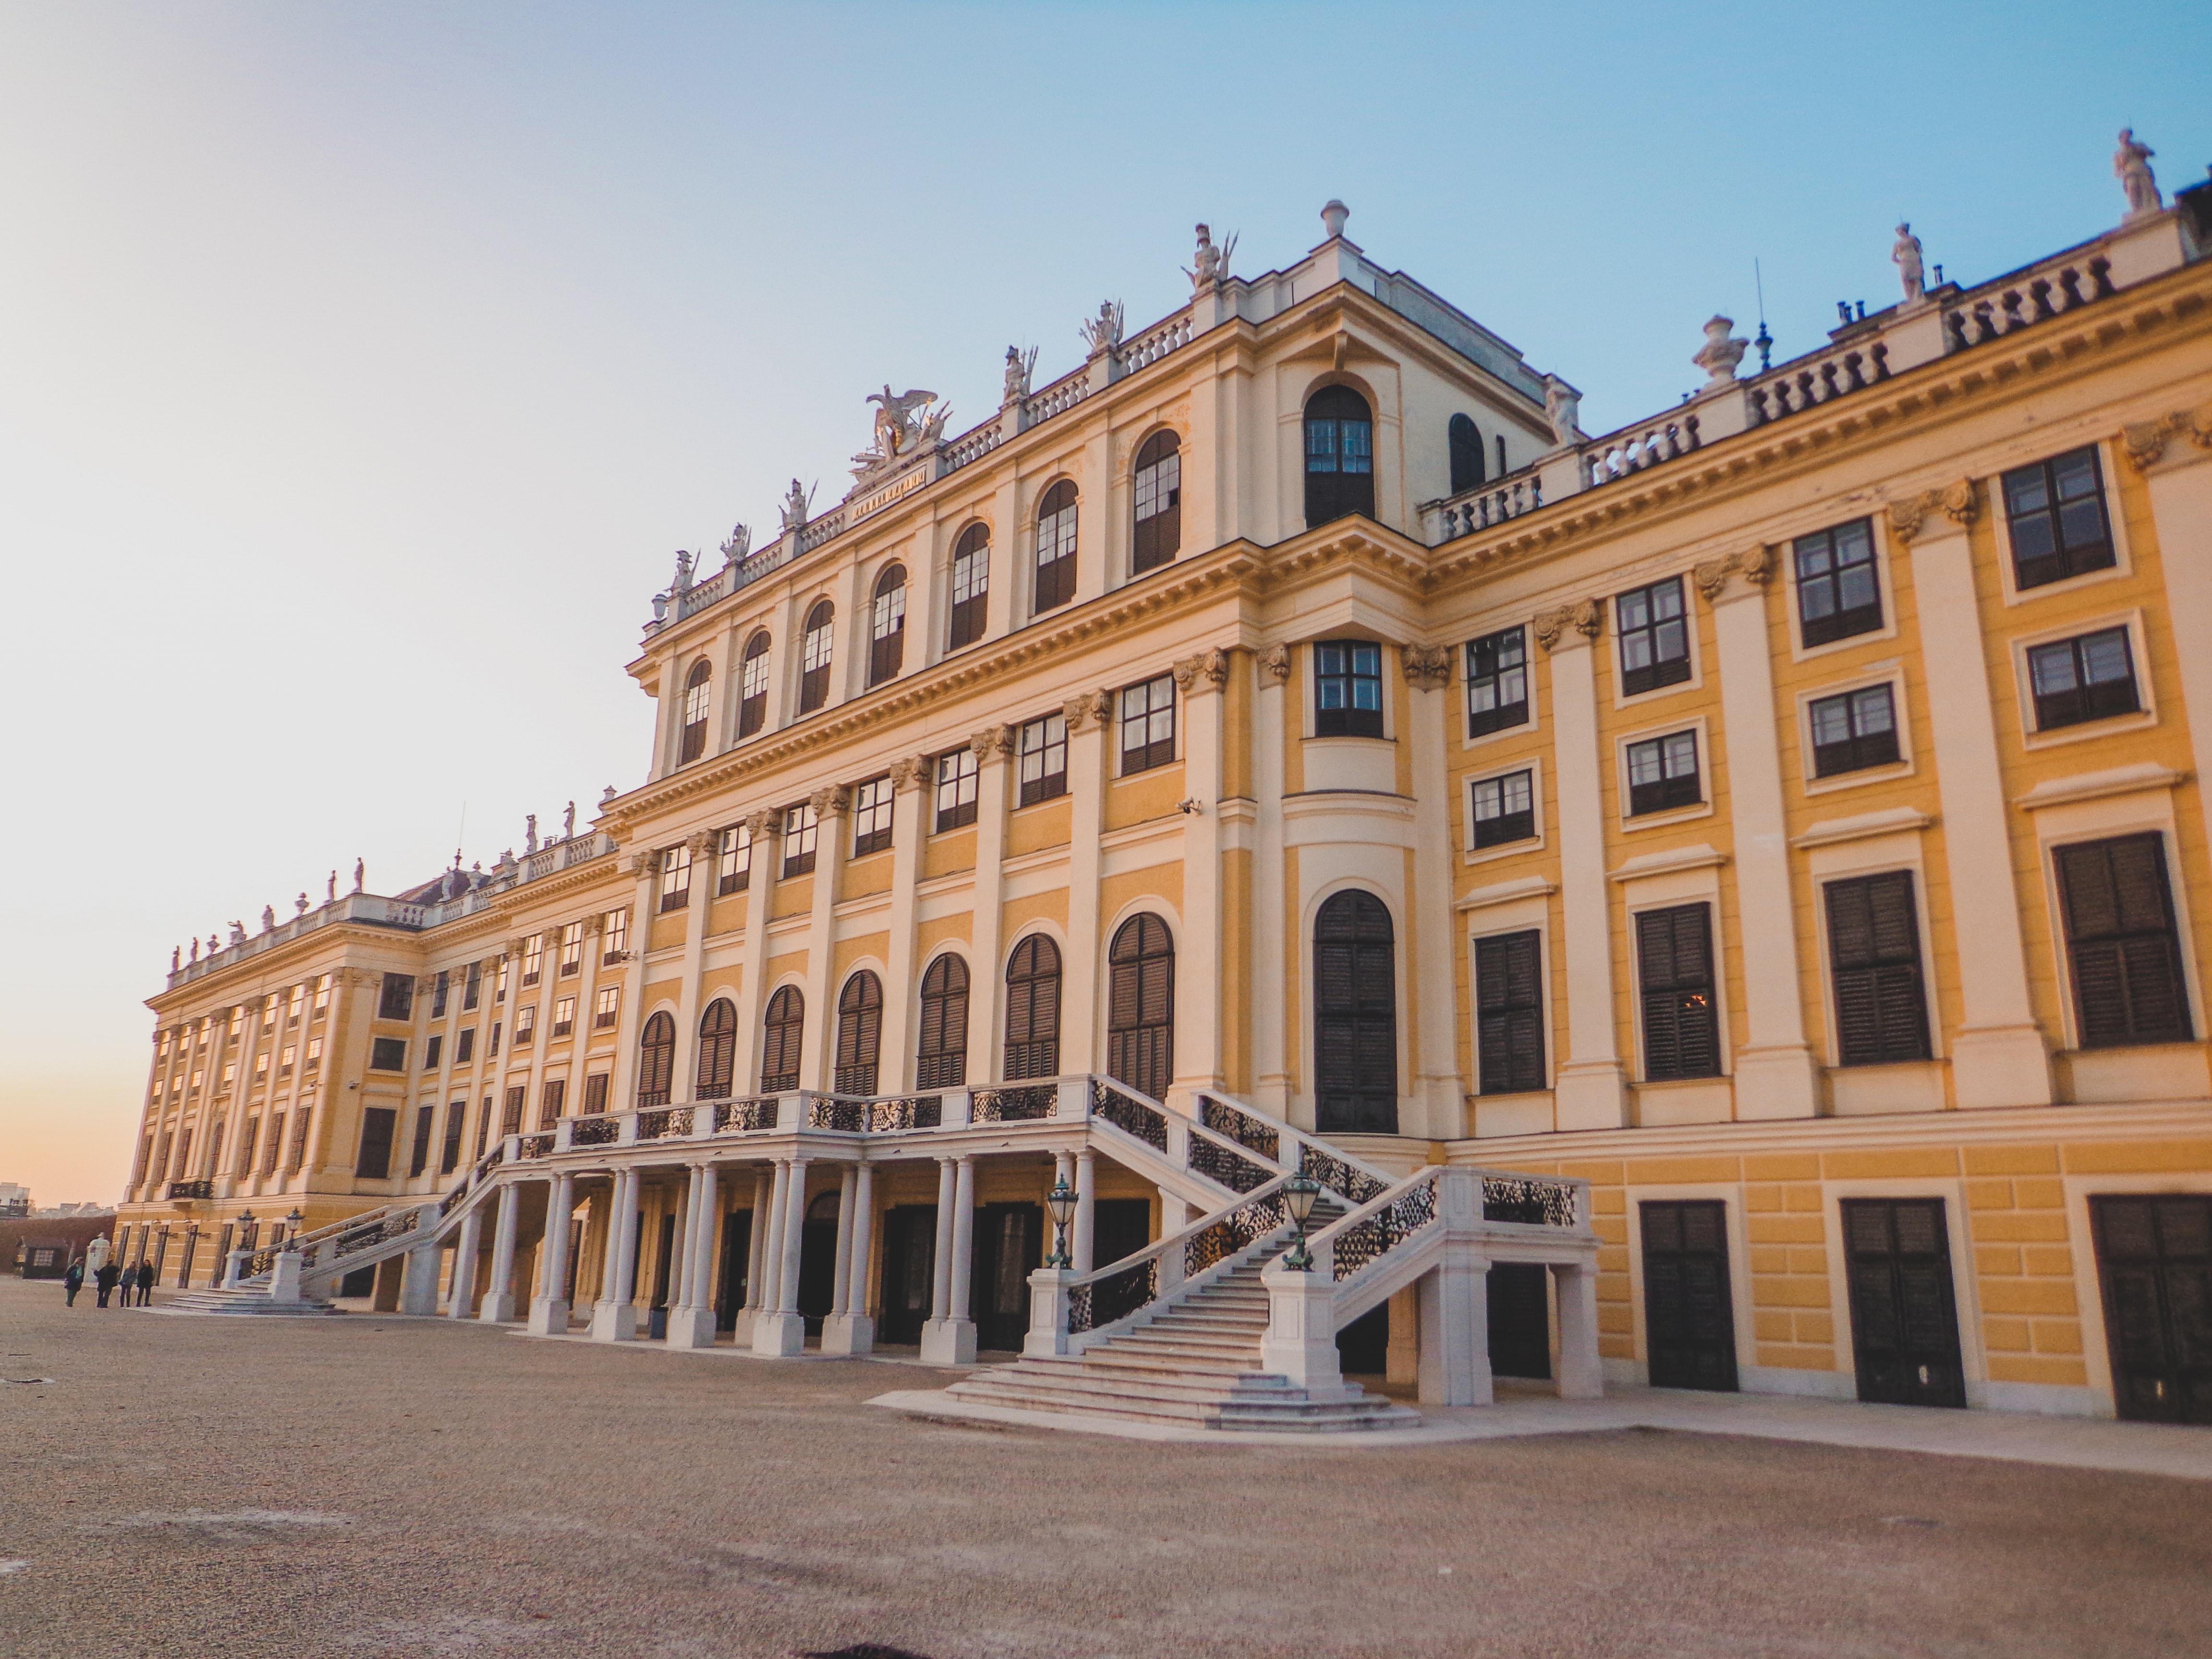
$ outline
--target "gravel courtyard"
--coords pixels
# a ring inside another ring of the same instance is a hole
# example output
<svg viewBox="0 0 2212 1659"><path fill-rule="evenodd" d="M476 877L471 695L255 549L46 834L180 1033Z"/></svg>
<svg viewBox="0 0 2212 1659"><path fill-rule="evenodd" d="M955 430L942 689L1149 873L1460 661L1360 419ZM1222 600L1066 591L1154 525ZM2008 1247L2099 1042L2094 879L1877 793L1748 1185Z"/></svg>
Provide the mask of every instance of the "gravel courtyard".
<svg viewBox="0 0 2212 1659"><path fill-rule="evenodd" d="M64 1309L58 1285L0 1282L0 1653L15 1659L163 1656L793 1656L875 1644L923 1656L2201 1656L2212 1637L2212 1486L2196 1482L1692 1435L1580 1434L1374 1451L1177 1444L916 1422L861 1405L872 1395L951 1376L888 1364L782 1364L535 1342L471 1327L370 1316L250 1322Z"/></svg>

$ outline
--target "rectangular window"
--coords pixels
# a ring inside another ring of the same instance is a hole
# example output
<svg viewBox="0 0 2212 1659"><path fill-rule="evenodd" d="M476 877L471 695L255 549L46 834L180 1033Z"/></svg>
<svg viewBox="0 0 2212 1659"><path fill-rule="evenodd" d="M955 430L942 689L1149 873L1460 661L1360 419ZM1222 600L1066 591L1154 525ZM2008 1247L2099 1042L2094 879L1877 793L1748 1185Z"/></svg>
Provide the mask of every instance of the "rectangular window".
<svg viewBox="0 0 2212 1659"><path fill-rule="evenodd" d="M582 957L585 924L580 921L564 925L560 934L558 975L564 977L580 974Z"/></svg>
<svg viewBox="0 0 2212 1659"><path fill-rule="evenodd" d="M254 1083L258 1085L265 1080L269 1070L270 1060L269 1053L264 1049L257 1054L254 1064Z"/></svg>
<svg viewBox="0 0 2212 1659"><path fill-rule="evenodd" d="M2124 625L2033 647L2027 653L2038 732L2140 712L2141 708L2127 629Z"/></svg>
<svg viewBox="0 0 2212 1659"><path fill-rule="evenodd" d="M464 1012L473 1011L478 1007L481 992L482 964L479 961L467 964L462 1006Z"/></svg>
<svg viewBox="0 0 2212 1659"><path fill-rule="evenodd" d="M1862 520L1796 538L1793 544L1802 642L1808 647L1880 629L1884 623L1871 520Z"/></svg>
<svg viewBox="0 0 2212 1659"><path fill-rule="evenodd" d="M896 676L902 667L906 599L903 579L876 592L872 604L869 684L874 686Z"/></svg>
<svg viewBox="0 0 2212 1659"><path fill-rule="evenodd" d="M483 1097L478 1115L474 1155L479 1161L484 1155L492 1121L492 1097L488 1094Z"/></svg>
<svg viewBox="0 0 2212 1659"><path fill-rule="evenodd" d="M1896 763L1900 758L1892 687L1881 684L1813 700L1808 707L1815 777L1826 777Z"/></svg>
<svg viewBox="0 0 2212 1659"><path fill-rule="evenodd" d="M319 1036L309 1039L307 1045L305 1060L306 1069L312 1073L319 1067L323 1051L324 1039Z"/></svg>
<svg viewBox="0 0 2212 1659"><path fill-rule="evenodd" d="M1644 1078L1653 1081L1711 1077L1721 1075L1717 1001L1708 905L1697 903L1666 909L1641 912L1636 916L1639 983L1644 1038Z"/></svg>
<svg viewBox="0 0 2212 1659"><path fill-rule="evenodd" d="M447 1015L450 985L450 974L441 969L435 976L431 1015L434 1019L442 1018Z"/></svg>
<svg viewBox="0 0 2212 1659"><path fill-rule="evenodd" d="M752 833L749 825L742 823L721 830L718 849L717 895L728 895L748 889L752 854Z"/></svg>
<svg viewBox="0 0 2212 1659"><path fill-rule="evenodd" d="M447 1109L446 1127L440 1163L441 1174L451 1174L457 1169L464 1140L467 1108L465 1099L451 1101Z"/></svg>
<svg viewBox="0 0 2212 1659"><path fill-rule="evenodd" d="M690 901L692 855L690 847L686 842L664 850L661 855L659 910L665 913L686 908Z"/></svg>
<svg viewBox="0 0 2212 1659"><path fill-rule="evenodd" d="M541 1131L552 1129L562 1116L565 1102L565 1079L548 1079L542 1084L538 1127Z"/></svg>
<svg viewBox="0 0 2212 1659"><path fill-rule="evenodd" d="M1055 713L1025 723L1018 729L1016 748L1018 782L1018 805L1025 806L1066 793L1067 750L1066 721L1063 715Z"/></svg>
<svg viewBox="0 0 2212 1659"><path fill-rule="evenodd" d="M618 987L606 987L599 991L595 999L593 1030L611 1030L616 1026L618 1018L620 990Z"/></svg>
<svg viewBox="0 0 2212 1659"><path fill-rule="evenodd" d="M511 963L507 957L502 956L496 959L493 978L493 998L495 1004L503 1004L507 999Z"/></svg>
<svg viewBox="0 0 2212 1659"><path fill-rule="evenodd" d="M442 1034L432 1034L427 1037L423 1055L423 1069L427 1072L434 1072L439 1067L441 1059L443 1038Z"/></svg>
<svg viewBox="0 0 2212 1659"><path fill-rule="evenodd" d="M505 1096L501 1126L502 1134L514 1134L520 1132L526 1100L526 1086L519 1085L507 1087Z"/></svg>
<svg viewBox="0 0 2212 1659"><path fill-rule="evenodd" d="M398 1115L393 1109L371 1107L364 1109L362 1129L356 1172L358 1178L382 1180L389 1176Z"/></svg>
<svg viewBox="0 0 2212 1659"><path fill-rule="evenodd" d="M326 973L319 976L314 982L313 1012L314 1017L319 1018L327 1012L332 989L332 975Z"/></svg>
<svg viewBox="0 0 2212 1659"><path fill-rule="evenodd" d="M1480 780L1471 785L1472 793L1474 847L1480 849L1534 837L1533 771L1522 770L1498 777Z"/></svg>
<svg viewBox="0 0 2212 1659"><path fill-rule="evenodd" d="M264 1000L262 1019L262 1028L265 1030L274 1028L280 1001L279 996L272 992Z"/></svg>
<svg viewBox="0 0 2212 1659"><path fill-rule="evenodd" d="M227 1030L228 1038L234 1042L240 1036L242 1025L243 1006L234 1006L229 1012Z"/></svg>
<svg viewBox="0 0 2212 1659"><path fill-rule="evenodd" d="M2154 831L2055 848L2081 1045L2087 1048L2191 1041L2192 1029L2162 834Z"/></svg>
<svg viewBox="0 0 2212 1659"><path fill-rule="evenodd" d="M472 1060L477 1032L474 1027L463 1029L457 1036L454 1058L456 1066L468 1064Z"/></svg>
<svg viewBox="0 0 2212 1659"><path fill-rule="evenodd" d="M2114 566L2117 556L2103 499L2100 460L2094 446L2090 446L2003 473L2001 483L2012 549L2016 587L2027 589Z"/></svg>
<svg viewBox="0 0 2212 1659"><path fill-rule="evenodd" d="M1322 736L1353 735L1382 737L1381 647L1373 642L1357 641L1323 641L1315 646L1316 734Z"/></svg>
<svg viewBox="0 0 2212 1659"><path fill-rule="evenodd" d="M1540 933L1533 930L1476 940L1476 989L1479 1054L1479 1092L1489 1095L1540 1091L1547 1086L1541 995Z"/></svg>
<svg viewBox="0 0 2212 1659"><path fill-rule="evenodd" d="M305 1002L306 988L305 985L295 985L290 990L287 1007L287 1024L297 1024L301 1018Z"/></svg>
<svg viewBox="0 0 2212 1659"><path fill-rule="evenodd" d="M979 762L972 749L965 746L939 757L936 764L935 830L939 833L975 823L977 816Z"/></svg>
<svg viewBox="0 0 2212 1659"><path fill-rule="evenodd" d="M414 987L413 975L387 972L383 976L377 1017L380 1019L404 1021L411 1017Z"/></svg>
<svg viewBox="0 0 2212 1659"><path fill-rule="evenodd" d="M1525 629L1515 626L1470 641L1466 647L1468 736L1472 738L1525 724L1530 719Z"/></svg>
<svg viewBox="0 0 2212 1659"><path fill-rule="evenodd" d="M369 1069L380 1071L401 1072L405 1070L406 1042L403 1039L386 1037L373 1038ZM310 1061L311 1066L318 1057L311 1053Z"/></svg>
<svg viewBox="0 0 2212 1659"><path fill-rule="evenodd" d="M514 1020L514 1043L516 1048L528 1046L534 1042L537 1012L537 1005L526 1002L517 1008Z"/></svg>
<svg viewBox="0 0 2212 1659"><path fill-rule="evenodd" d="M410 1169L410 1176L420 1176L428 1170L434 1127L435 1109L434 1105L423 1104L417 1109L413 1136Z"/></svg>
<svg viewBox="0 0 2212 1659"><path fill-rule="evenodd" d="M502 1026L501 1022L494 1021L489 1027L487 1059L496 1059L500 1052Z"/></svg>
<svg viewBox="0 0 2212 1659"><path fill-rule="evenodd" d="M1691 676L1690 649L1681 579L1668 579L1616 597L1614 604L1615 625L1619 635L1623 696L1632 696L1688 680Z"/></svg>
<svg viewBox="0 0 2212 1659"><path fill-rule="evenodd" d="M544 947L544 934L538 932L527 937L525 941L523 958L521 984L526 988L536 986L541 982Z"/></svg>
<svg viewBox="0 0 2212 1659"><path fill-rule="evenodd" d="M1828 926L1839 1064L1848 1066L1928 1060L1931 1054L1912 877L1907 871L1826 883L1823 896Z"/></svg>
<svg viewBox="0 0 2212 1659"><path fill-rule="evenodd" d="M1697 805L1703 800L1695 732L1683 732L1631 744L1627 750L1630 786L1630 816L1636 816Z"/></svg>
<svg viewBox="0 0 2212 1659"><path fill-rule="evenodd" d="M604 916L602 964L610 964L620 961L626 950L628 909L624 908L607 911ZM472 1001L466 1006L474 1006Z"/></svg>
<svg viewBox="0 0 2212 1659"><path fill-rule="evenodd" d="M852 797L852 814L854 834L853 855L855 859L887 850L891 847L894 790L891 780L887 775L857 785Z"/></svg>
<svg viewBox="0 0 2212 1659"><path fill-rule="evenodd" d="M816 811L810 802L788 806L784 815L782 877L787 879L813 872L816 866L817 826Z"/></svg>
<svg viewBox="0 0 2212 1659"><path fill-rule="evenodd" d="M1127 776L1175 761L1175 682L1172 675L1163 675L1121 690L1118 696L1121 731L1121 775Z"/></svg>
<svg viewBox="0 0 2212 1659"><path fill-rule="evenodd" d="M574 995L556 1000L551 1036L556 1039L572 1035L577 1000Z"/></svg>
<svg viewBox="0 0 2212 1659"><path fill-rule="evenodd" d="M603 1115L607 1108L611 1073L603 1072L586 1075L585 1079L581 1106L583 1115Z"/></svg>
<svg viewBox="0 0 2212 1659"><path fill-rule="evenodd" d="M297 1051L296 1045L286 1044L281 1051L278 1074L280 1078L289 1078L293 1074ZM176 1091L173 1086L173 1094Z"/></svg>

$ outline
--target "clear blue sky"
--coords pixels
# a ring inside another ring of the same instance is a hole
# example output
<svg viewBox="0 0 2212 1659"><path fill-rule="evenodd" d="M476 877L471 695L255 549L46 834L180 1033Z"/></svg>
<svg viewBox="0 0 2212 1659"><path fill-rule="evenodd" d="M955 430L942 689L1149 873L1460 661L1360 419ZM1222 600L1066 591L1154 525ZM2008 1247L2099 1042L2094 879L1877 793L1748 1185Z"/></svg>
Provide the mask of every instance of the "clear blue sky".
<svg viewBox="0 0 2212 1659"><path fill-rule="evenodd" d="M1905 215L1954 278L1987 276L2117 222L2113 132L2134 124L2170 191L2212 163L2212 5L1298 6L125 5L15 0L0 15L0 750L6 883L0 969L0 1179L29 1180L41 1201L115 1195L144 1079L151 994L173 943L257 915L365 855L374 890L428 878L451 854L465 800L471 860L520 841L523 817L641 778L649 708L621 672L673 553L763 520L794 471L836 495L868 428L862 394L888 380L946 393L958 428L994 408L1005 346L1037 343L1042 378L1077 361L1077 321L1109 295L1147 322L1178 302L1194 221L1238 233L1237 270L1281 265L1318 240L1321 203L1345 198L1352 235L1584 389L1591 431L1651 413L1693 385L1700 324L1717 309L1754 325L1753 257L1781 354L1816 343L1840 300L1891 296L1890 227Z"/></svg>

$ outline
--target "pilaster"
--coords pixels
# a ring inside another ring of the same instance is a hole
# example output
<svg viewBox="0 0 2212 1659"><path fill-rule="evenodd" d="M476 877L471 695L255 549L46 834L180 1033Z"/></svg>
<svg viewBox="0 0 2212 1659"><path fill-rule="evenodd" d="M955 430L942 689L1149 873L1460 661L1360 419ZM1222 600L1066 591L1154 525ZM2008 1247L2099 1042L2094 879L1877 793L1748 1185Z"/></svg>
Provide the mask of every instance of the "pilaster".
<svg viewBox="0 0 2212 1659"><path fill-rule="evenodd" d="M1256 811L1252 917L1252 975L1248 1016L1251 1020L1255 1105L1279 1120L1287 1121L1290 1093L1286 1027L1283 1014L1286 995L1285 854L1282 827L1287 690L1291 662L1289 647L1275 643L1260 653L1253 734L1253 774Z"/></svg>
<svg viewBox="0 0 2212 1659"><path fill-rule="evenodd" d="M750 867L746 894L744 932L741 949L741 974L738 995L738 1018L733 1066L734 1091L742 1094L756 1088L768 987L765 983L769 955L769 924L774 886L781 869L781 814L774 810L756 811L744 820L751 833ZM757 1220L757 1232L765 1219Z"/></svg>
<svg viewBox="0 0 2212 1659"><path fill-rule="evenodd" d="M927 817L934 779L934 761L928 756L896 759L890 769L893 788L892 877L881 1053L886 1063L879 1075L879 1088L887 1094L903 1091L914 1074L911 1025L915 1006L917 887Z"/></svg>
<svg viewBox="0 0 2212 1659"><path fill-rule="evenodd" d="M1400 1123L1401 1133L1445 1139L1466 1134L1464 1084L1458 1069L1455 1022L1451 863L1453 854L1446 759L1447 688L1453 683L1451 648L1407 646L1400 654L1407 683L1415 824L1411 915L1407 918L1405 961L1411 978L1416 1029L1409 1048L1416 1118Z"/></svg>
<svg viewBox="0 0 2212 1659"><path fill-rule="evenodd" d="M805 988L808 1017L802 1051L800 1088L827 1091L831 1087L836 1020L832 974L835 960L835 905L848 847L849 790L842 785L816 789L811 799L816 819L817 835Z"/></svg>
<svg viewBox="0 0 2212 1659"><path fill-rule="evenodd" d="M635 884L628 935L627 961L623 964L622 991L614 1062L609 1088L609 1108L617 1112L634 1106L635 1065L648 951L657 899L659 853L646 848L632 854L629 862Z"/></svg>
<svg viewBox="0 0 2212 1659"><path fill-rule="evenodd" d="M1097 1071L1097 980L1101 953L1099 900L1104 794L1107 786L1107 734L1112 718L1113 696L1107 690L1079 693L1064 704L1062 712L1067 726L1071 821L1066 951L1064 955L1060 1037L1060 1072L1071 1075ZM990 994L1001 990L1003 974L988 988Z"/></svg>
<svg viewBox="0 0 2212 1659"><path fill-rule="evenodd" d="M1222 793L1224 696L1220 695L1231 669L1231 653L1213 648L1175 663L1173 672L1180 695L1185 784L1182 887L1182 937L1177 941L1176 1087L1185 1090L1223 1086L1222 1042L1220 799Z"/></svg>
<svg viewBox="0 0 2212 1659"><path fill-rule="evenodd" d="M970 1079L979 1081L998 1078L1002 1062L999 1036L1005 968L1000 942L1002 925L1002 872L1008 804L1010 735L1005 726L994 726L973 734L969 743L978 762L976 838L971 913L971 985L968 1052ZM1063 1040L1068 1022L1068 1003L1063 995L1062 1017Z"/></svg>
<svg viewBox="0 0 2212 1659"><path fill-rule="evenodd" d="M698 1003L707 933L717 884L718 833L708 830L691 835L686 843L692 854L692 876L676 1020L677 1036L671 1095L672 1104L691 1102L696 1095L699 1011Z"/></svg>

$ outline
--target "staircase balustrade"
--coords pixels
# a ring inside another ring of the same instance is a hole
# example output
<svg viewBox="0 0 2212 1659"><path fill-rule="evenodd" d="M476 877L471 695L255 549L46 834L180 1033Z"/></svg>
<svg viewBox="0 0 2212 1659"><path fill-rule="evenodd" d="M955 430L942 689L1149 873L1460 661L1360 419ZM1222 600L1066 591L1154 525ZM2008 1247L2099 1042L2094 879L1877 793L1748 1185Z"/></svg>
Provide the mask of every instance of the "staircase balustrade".
<svg viewBox="0 0 2212 1659"><path fill-rule="evenodd" d="M1388 1189L1398 1179L1389 1172L1342 1152L1304 1131L1257 1114L1224 1096L1202 1090L1198 1092L1201 1126L1228 1137L1277 1164L1284 1163L1279 1148L1285 1139L1297 1148L1297 1170L1351 1205L1362 1205Z"/></svg>
<svg viewBox="0 0 2212 1659"><path fill-rule="evenodd" d="M1069 1337L1083 1337L1125 1321L1164 1297L1178 1295L1217 1268L1291 1225L1283 1190L1291 1176L1281 1174L1255 1193L1118 1261L1063 1282L1065 1296L1059 1304L1066 1323L1055 1333L1061 1340L1054 1351L1067 1352Z"/></svg>

